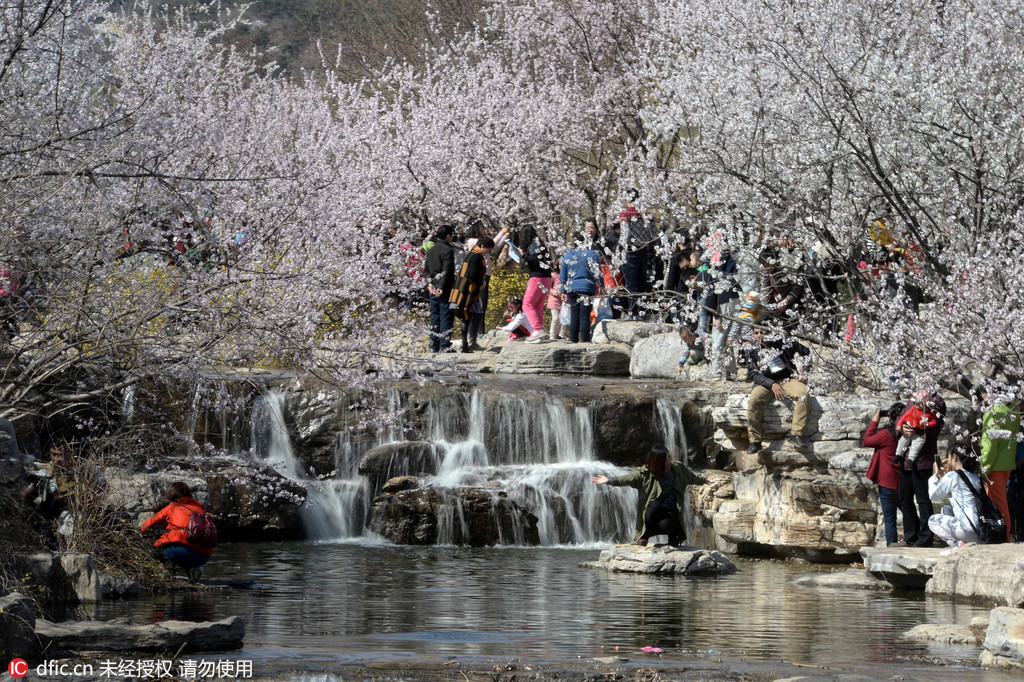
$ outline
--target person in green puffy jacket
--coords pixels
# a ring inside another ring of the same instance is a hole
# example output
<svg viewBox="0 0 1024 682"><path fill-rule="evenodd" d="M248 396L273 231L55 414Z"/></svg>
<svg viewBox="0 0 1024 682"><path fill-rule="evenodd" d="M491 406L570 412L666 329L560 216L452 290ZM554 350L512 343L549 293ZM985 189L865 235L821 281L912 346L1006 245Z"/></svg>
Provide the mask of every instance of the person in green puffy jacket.
<svg viewBox="0 0 1024 682"><path fill-rule="evenodd" d="M1007 541L1010 541L1011 519L1007 497L1007 486L1011 473L1016 467L1016 452L1017 446L1016 435L1020 430L1020 407L1015 403L994 405L985 412L982 419L980 458L984 476L986 493L995 504L1004 518L1007 531ZM988 395L983 389L981 393L983 398Z"/></svg>
<svg viewBox="0 0 1024 682"><path fill-rule="evenodd" d="M684 498L686 486L704 483L704 479L682 463L672 461L664 447L656 445L647 456L646 464L631 474L610 478L601 474L592 478L592 482L598 485L626 486L636 488L638 492L638 508L634 544L646 545L651 536L662 534L668 535L668 543L676 547L685 541Z"/></svg>

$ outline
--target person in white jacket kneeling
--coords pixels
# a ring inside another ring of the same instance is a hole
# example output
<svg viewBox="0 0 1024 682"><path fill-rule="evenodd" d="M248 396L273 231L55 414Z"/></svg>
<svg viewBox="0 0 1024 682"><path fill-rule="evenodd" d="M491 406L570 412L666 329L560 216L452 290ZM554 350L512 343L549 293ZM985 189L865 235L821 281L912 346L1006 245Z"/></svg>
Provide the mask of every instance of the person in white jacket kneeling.
<svg viewBox="0 0 1024 682"><path fill-rule="evenodd" d="M971 490L971 485L976 490L981 490L981 483L977 474L971 471L976 468L977 463L976 459L967 454L951 449L944 466L940 467L937 461L933 466L933 473L928 482L929 497L932 501L937 502L948 499L948 503L942 507L941 513L932 515L927 523L935 536L945 541L951 548L941 554L946 555L954 553L965 544L978 542L979 516L975 497Z"/></svg>

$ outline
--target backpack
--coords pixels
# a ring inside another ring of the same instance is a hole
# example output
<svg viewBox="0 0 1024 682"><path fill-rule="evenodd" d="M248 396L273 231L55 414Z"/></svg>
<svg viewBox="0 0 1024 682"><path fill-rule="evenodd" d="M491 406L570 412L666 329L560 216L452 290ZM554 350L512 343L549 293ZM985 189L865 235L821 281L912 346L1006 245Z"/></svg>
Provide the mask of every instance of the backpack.
<svg viewBox="0 0 1024 682"><path fill-rule="evenodd" d="M961 479L967 486L974 497L978 512L979 526L975 527L968 518L968 522L977 535L981 544L998 544L1006 542L1006 529L1005 522L1000 511L989 497L974 487L969 478L960 470L956 471Z"/></svg>
<svg viewBox="0 0 1024 682"><path fill-rule="evenodd" d="M208 513L204 512L191 511L188 526L183 529L186 541L204 548L213 549L217 543L217 533L215 525L212 518Z"/></svg>

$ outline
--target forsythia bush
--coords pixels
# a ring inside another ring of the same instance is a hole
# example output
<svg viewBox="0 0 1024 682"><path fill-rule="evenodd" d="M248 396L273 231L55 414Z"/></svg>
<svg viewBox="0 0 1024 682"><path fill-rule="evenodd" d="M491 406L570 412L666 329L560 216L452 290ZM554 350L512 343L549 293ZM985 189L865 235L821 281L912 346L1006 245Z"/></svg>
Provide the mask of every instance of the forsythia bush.
<svg viewBox="0 0 1024 682"><path fill-rule="evenodd" d="M522 296L525 291L529 275L516 264L509 263L501 267L495 266L492 271L490 282L490 296L485 318L486 330L491 330L498 326L502 321L508 298L513 295Z"/></svg>

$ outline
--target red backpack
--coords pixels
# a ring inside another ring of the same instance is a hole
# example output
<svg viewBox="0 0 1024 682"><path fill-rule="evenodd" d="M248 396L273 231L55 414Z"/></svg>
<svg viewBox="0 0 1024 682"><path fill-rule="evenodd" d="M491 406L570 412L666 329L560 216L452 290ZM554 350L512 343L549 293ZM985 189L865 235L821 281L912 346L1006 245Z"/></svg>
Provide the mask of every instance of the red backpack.
<svg viewBox="0 0 1024 682"><path fill-rule="evenodd" d="M190 514L188 526L183 529L186 541L204 548L213 549L217 543L217 532L213 519L208 513L195 511L190 509Z"/></svg>

